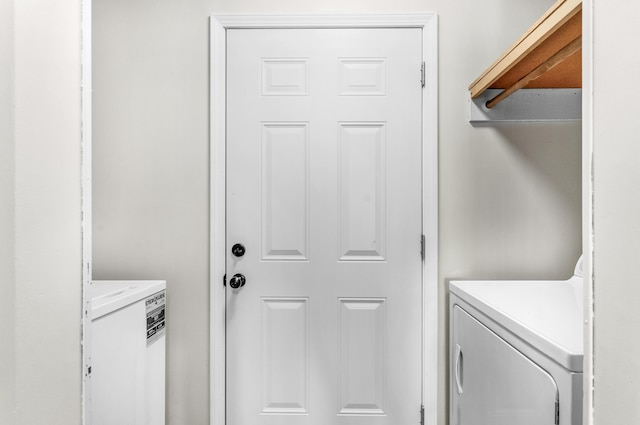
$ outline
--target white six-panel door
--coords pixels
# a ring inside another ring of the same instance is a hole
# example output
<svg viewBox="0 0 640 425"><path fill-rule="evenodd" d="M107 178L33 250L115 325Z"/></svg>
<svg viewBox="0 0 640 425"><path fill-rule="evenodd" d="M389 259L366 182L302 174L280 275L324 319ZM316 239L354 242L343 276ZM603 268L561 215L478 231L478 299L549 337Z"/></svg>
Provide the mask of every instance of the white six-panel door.
<svg viewBox="0 0 640 425"><path fill-rule="evenodd" d="M417 424L421 398L422 300L420 239L422 232L422 146L421 29L412 28L389 29L231 29L227 31L227 235L227 283L236 273L247 277L243 288L226 288L227 423L231 425L288 424L389 424ZM232 254L232 246L240 242L247 250L241 258Z"/></svg>

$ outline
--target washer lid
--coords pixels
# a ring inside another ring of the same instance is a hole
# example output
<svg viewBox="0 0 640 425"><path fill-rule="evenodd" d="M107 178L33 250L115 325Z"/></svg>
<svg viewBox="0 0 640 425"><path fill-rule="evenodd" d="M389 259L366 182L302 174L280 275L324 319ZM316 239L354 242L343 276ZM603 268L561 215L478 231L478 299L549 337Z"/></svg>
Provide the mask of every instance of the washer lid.
<svg viewBox="0 0 640 425"><path fill-rule="evenodd" d="M583 336L582 279L575 276L566 281L451 281L450 286L451 292L474 307L481 312L567 369L576 372L583 372Z"/></svg>
<svg viewBox="0 0 640 425"><path fill-rule="evenodd" d="M166 286L165 281L140 281L130 280L128 281L120 280L118 281L92 281L91 286L92 308L92 319L96 319L107 314L145 298L160 291L165 290Z"/></svg>

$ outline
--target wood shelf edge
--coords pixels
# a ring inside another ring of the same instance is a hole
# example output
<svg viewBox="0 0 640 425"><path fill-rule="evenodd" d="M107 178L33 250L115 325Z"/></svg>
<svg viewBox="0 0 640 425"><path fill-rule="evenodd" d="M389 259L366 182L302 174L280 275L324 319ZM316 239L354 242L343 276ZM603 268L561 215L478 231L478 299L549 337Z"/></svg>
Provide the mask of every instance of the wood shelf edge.
<svg viewBox="0 0 640 425"><path fill-rule="evenodd" d="M582 10L582 0L559 0L507 50L472 83L469 87L471 97L475 98L479 96L497 80L505 74L524 58L533 50L552 35L568 21L574 16Z"/></svg>

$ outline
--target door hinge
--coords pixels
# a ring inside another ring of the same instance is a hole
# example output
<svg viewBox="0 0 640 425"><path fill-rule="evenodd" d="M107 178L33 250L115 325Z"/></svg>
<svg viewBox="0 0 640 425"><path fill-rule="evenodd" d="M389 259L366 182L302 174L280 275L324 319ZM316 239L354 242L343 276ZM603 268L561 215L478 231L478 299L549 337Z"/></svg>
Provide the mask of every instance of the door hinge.
<svg viewBox="0 0 640 425"><path fill-rule="evenodd" d="M425 88L426 78L426 66L424 60L421 65L421 71L420 69L421 75L421 87Z"/></svg>
<svg viewBox="0 0 640 425"><path fill-rule="evenodd" d="M223 277L223 286L227 287L226 286L226 273Z"/></svg>
<svg viewBox="0 0 640 425"><path fill-rule="evenodd" d="M559 425L560 421L559 414L560 416L560 409L559 400L556 400L555 403L555 425Z"/></svg>
<svg viewBox="0 0 640 425"><path fill-rule="evenodd" d="M420 425L424 425L425 424L424 415L424 405L421 405L420 412Z"/></svg>
<svg viewBox="0 0 640 425"><path fill-rule="evenodd" d="M421 243L420 241L421 247L421 258L424 262L425 259L426 252L426 240L425 235L421 235Z"/></svg>

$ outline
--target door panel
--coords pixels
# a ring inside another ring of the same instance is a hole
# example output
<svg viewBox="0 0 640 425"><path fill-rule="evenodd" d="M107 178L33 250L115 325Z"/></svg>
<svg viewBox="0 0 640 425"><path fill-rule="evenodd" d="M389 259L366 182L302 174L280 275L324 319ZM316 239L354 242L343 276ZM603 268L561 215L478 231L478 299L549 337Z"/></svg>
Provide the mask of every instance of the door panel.
<svg viewBox="0 0 640 425"><path fill-rule="evenodd" d="M340 379L339 393L340 405L339 414L385 414L385 376L384 371L386 328L386 299L359 299L340 299L340 329L339 364L338 375Z"/></svg>
<svg viewBox="0 0 640 425"><path fill-rule="evenodd" d="M385 211L386 207L385 192L385 166L386 162L385 147L385 123L339 123L339 153L340 167L338 172L339 232L341 261L374 260L385 260L386 232Z"/></svg>
<svg viewBox="0 0 640 425"><path fill-rule="evenodd" d="M309 134L308 123L262 123L262 139L263 143L262 156L262 261L272 260L279 261L307 260L309 220L308 184L309 160L308 156Z"/></svg>
<svg viewBox="0 0 640 425"><path fill-rule="evenodd" d="M246 285L237 289L227 288L227 423L235 425L285 424L408 424L417 422L421 398L421 272L420 241L422 217L421 192L421 29L231 29L227 31L227 278L239 273L246 275ZM231 246L241 242L247 249L242 258L231 255Z"/></svg>
<svg viewBox="0 0 640 425"><path fill-rule="evenodd" d="M308 385L309 379L308 372L308 334L307 299L275 298L262 298L262 318L261 346L262 362L261 368L262 394L262 413L282 414L295 413L308 413Z"/></svg>

